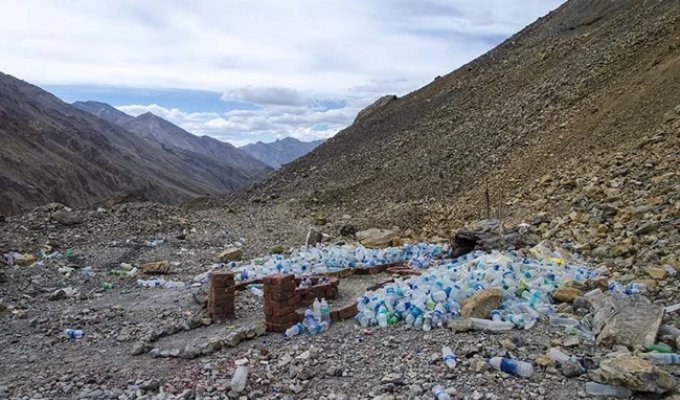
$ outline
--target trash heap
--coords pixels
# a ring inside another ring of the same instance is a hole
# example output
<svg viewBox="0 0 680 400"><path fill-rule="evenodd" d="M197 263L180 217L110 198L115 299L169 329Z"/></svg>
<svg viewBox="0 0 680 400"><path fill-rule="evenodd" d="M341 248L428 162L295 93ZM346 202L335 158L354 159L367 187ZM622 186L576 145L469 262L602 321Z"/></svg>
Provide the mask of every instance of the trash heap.
<svg viewBox="0 0 680 400"><path fill-rule="evenodd" d="M349 268L360 268L398 262L407 262L414 268L425 268L431 264L433 260L444 255L448 250L447 246L438 244L419 243L382 249L371 249L361 246L356 247L348 245L340 246L329 246L303 247L295 250L288 256L277 254L266 257L257 258L246 264L234 262L227 263L227 268L234 272L236 281L247 281L278 273L291 274L298 276L321 274L338 271Z"/></svg>
<svg viewBox="0 0 680 400"><path fill-rule="evenodd" d="M545 247L531 249L527 254L516 252L474 252L453 260L440 261L440 265L434 265L421 275L404 279L397 279L377 290L367 292L357 300L358 313L356 318L362 326L386 326L401 322L413 327L427 331L433 328L445 326L449 320L454 320L460 316L471 317L474 328L491 331L505 331L513 328L530 329L541 315L554 313L551 293L558 288L579 285L599 277L607 271L605 267L593 269L571 256L556 254ZM591 336L587 328L565 321L556 319L550 323L570 329L586 337ZM481 315L465 305L466 300L478 300L487 301L486 310ZM615 290L625 293L639 293L645 287L612 285ZM488 309L490 303L494 309Z"/></svg>

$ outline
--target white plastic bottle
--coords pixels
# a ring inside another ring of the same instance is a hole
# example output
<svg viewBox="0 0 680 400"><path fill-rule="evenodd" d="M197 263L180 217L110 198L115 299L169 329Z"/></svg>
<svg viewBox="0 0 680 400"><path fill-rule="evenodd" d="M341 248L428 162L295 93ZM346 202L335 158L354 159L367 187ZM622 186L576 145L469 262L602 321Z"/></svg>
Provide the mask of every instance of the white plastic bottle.
<svg viewBox="0 0 680 400"><path fill-rule="evenodd" d="M316 298L312 306L313 314L314 312L314 317L317 321L321 321L321 303L320 303L318 298Z"/></svg>
<svg viewBox="0 0 680 400"><path fill-rule="evenodd" d="M475 329L480 330L494 332L500 332L512 330L514 326L513 323L504 321L495 321L483 319L473 318L469 318Z"/></svg>
<svg viewBox="0 0 680 400"><path fill-rule="evenodd" d="M442 349L442 354L444 362L448 369L455 369L456 365L457 365L456 358L452 351L450 347L446 346L445 345Z"/></svg>
<svg viewBox="0 0 680 400"><path fill-rule="evenodd" d="M489 360L489 363L494 369L513 375L525 377L530 377L533 373L533 367L531 364L521 361L506 358L498 357L494 357Z"/></svg>
<svg viewBox="0 0 680 400"><path fill-rule="evenodd" d="M601 396L623 398L629 397L633 394L631 391L623 387L619 386L613 386L602 384L595 382L586 382L585 390L587 394L595 396Z"/></svg>
<svg viewBox="0 0 680 400"><path fill-rule="evenodd" d="M237 367L232 378L230 382L230 386L233 391L239 393L245 390L246 385L247 381L248 371L248 359L241 359L235 361Z"/></svg>

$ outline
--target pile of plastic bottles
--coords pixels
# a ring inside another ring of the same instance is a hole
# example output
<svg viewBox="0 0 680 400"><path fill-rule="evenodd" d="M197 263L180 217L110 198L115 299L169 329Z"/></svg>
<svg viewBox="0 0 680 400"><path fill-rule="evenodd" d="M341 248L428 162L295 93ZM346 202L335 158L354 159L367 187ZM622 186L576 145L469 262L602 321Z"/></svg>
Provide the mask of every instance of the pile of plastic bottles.
<svg viewBox="0 0 680 400"><path fill-rule="evenodd" d="M490 253L474 252L461 257L430 268L422 275L405 279L398 279L378 290L367 292L357 300L358 306L357 320L363 326L385 326L402 322L410 326L427 331L433 328L444 326L448 320L458 318L463 301L482 289L499 288L502 292L502 306L493 312L490 319L473 319L473 325L479 330L502 331L514 328L530 329L541 316L554 312L550 294L555 289L576 282L583 282L596 278L604 271L599 269L592 269L582 264L571 264L564 262L564 258L547 257L535 258L516 252L494 252ZM637 290L642 288L616 287L624 291ZM570 329L579 329L574 326L567 321Z"/></svg>
<svg viewBox="0 0 680 400"><path fill-rule="evenodd" d="M277 254L252 260L246 264L230 263L226 266L235 272L235 278L239 281L247 281L278 273L301 275L323 274L349 268L360 268L398 262L408 262L413 268L427 268L435 258L440 257L448 251L447 245L420 243L382 249L370 249L362 246L356 247L348 245L340 246L330 246L304 247L294 250L289 256Z"/></svg>
<svg viewBox="0 0 680 400"><path fill-rule="evenodd" d="M177 281L166 280L162 278L155 278L147 280L137 279L137 285L141 287L148 288L158 288L177 289L186 288L186 283Z"/></svg>
<svg viewBox="0 0 680 400"><path fill-rule="evenodd" d="M330 312L330 308L325 299L316 299L313 304L311 309L305 310L304 318L302 323L297 323L286 330L284 335L288 338L299 335L307 331L309 334L314 335L318 334L328 329L331 323Z"/></svg>

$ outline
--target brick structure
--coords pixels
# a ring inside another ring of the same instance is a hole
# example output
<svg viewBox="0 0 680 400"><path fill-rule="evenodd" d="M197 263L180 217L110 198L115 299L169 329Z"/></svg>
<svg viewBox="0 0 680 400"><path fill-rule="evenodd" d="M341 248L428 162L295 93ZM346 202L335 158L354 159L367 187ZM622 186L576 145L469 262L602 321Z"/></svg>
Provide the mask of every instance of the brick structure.
<svg viewBox="0 0 680 400"><path fill-rule="evenodd" d="M228 319L235 318L235 308L234 304L235 296L235 289L234 274L229 272L212 272L210 275L210 289L208 299L208 313L211 318L216 321L220 321Z"/></svg>
<svg viewBox="0 0 680 400"><path fill-rule="evenodd" d="M296 281L294 275L273 274L264 278L264 302L266 327L268 331L277 332L283 332L295 323L299 321L298 316L295 311L301 299L296 294Z"/></svg>

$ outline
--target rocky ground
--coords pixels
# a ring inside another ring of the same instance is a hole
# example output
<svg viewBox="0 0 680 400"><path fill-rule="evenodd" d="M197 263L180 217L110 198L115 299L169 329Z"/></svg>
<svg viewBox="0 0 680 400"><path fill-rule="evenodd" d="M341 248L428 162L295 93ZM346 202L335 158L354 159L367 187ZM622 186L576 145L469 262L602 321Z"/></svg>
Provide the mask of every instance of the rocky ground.
<svg viewBox="0 0 680 400"><path fill-rule="evenodd" d="M242 247L247 258L268 254L277 246L287 247L302 244L310 224L327 233L333 243L349 240L338 235L341 226L352 224L366 228L366 217L346 215L344 210L272 199L262 204L235 203L230 207L171 207L148 203L128 203L109 209L73 212L55 204L0 222L2 250L32 255L17 258L18 266L0 266L0 358L0 398L68 398L91 399L174 398L228 398L230 381L236 359L248 358L250 365L248 385L241 398L368 399L430 399L432 383L440 383L456 399L559 399L588 398L583 390L589 375L566 378L562 369L540 357L552 346L562 346L567 353L582 356L593 370L602 357L617 349L589 344L542 321L529 331L512 331L498 335L439 328L428 333L397 327L361 329L354 321L339 322L320 335L289 338L263 332L262 299L247 291L237 295L237 319L226 324L211 323L202 308L207 289L204 285L181 289L148 289L136 287L136 278L111 275L113 271L161 260L170 260L171 270L166 279L191 283L194 276L208 270L222 250L233 245ZM657 270L619 267L620 256L597 261L625 280L654 279L653 301L666 305L678 300L678 285L666 265L675 266L678 230L665 205L652 231L626 233L626 237L657 237L638 249L656 249ZM502 230L494 220L475 223L478 236L494 239L484 245L504 247L529 244L542 239L549 225L538 218L531 225ZM499 354L533 363L537 372L530 378L517 378L490 369L485 359ZM341 301L350 301L370 285L388 276L362 276L341 280ZM448 371L441 360L441 346L451 345L460 359L457 369ZM77 340L65 338L63 331L68 328L84 329L87 337ZM405 240L414 240L418 234L407 228L393 228ZM573 242L570 247L587 255L585 248ZM576 314L577 310L565 304L561 311ZM673 325L672 315L665 320Z"/></svg>

